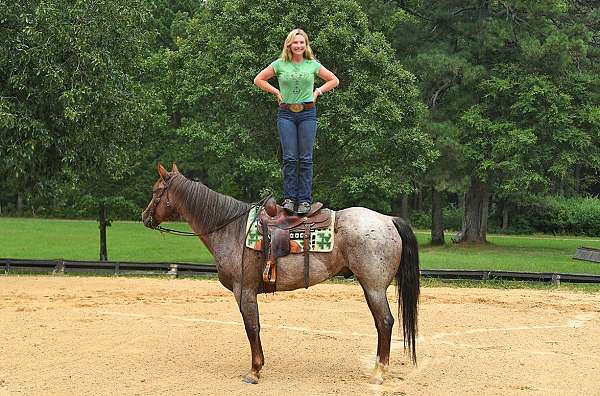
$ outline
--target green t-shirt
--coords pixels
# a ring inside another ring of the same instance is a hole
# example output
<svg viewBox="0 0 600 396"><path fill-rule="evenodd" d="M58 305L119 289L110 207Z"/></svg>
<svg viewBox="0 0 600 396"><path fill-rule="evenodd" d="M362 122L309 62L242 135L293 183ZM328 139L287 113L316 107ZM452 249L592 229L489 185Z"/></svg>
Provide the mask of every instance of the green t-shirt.
<svg viewBox="0 0 600 396"><path fill-rule="evenodd" d="M314 78L318 73L321 67L320 63L315 60L309 60L305 59L302 63L296 64L278 59L271 64L278 79L280 90L284 103L290 104L308 102L313 102L314 82Z"/></svg>

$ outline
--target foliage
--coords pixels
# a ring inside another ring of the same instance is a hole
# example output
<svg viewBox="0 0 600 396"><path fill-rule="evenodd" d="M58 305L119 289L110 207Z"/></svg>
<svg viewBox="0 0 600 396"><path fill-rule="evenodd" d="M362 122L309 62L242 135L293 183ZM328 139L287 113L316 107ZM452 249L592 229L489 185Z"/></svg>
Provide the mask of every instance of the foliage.
<svg viewBox="0 0 600 396"><path fill-rule="evenodd" d="M530 213L530 221L533 227L543 232L562 234L595 236L596 237L600 235L600 200L596 197L579 197L575 198L555 197L547 197L540 201L536 204L523 209Z"/></svg>
<svg viewBox="0 0 600 396"><path fill-rule="evenodd" d="M149 26L157 31L156 38L156 48L168 48L175 49L176 45L175 41L182 33L182 26L188 18L194 15L201 10L203 4L202 0L148 0L144 3L151 14Z"/></svg>
<svg viewBox="0 0 600 396"><path fill-rule="evenodd" d="M516 194L523 190L536 191L548 191L551 180L568 176L577 164L591 168L600 168L599 136L595 132L596 127L583 126L595 117L590 114L598 111L598 105L590 102L590 96L583 93L594 90L593 81L585 75L570 75L568 83L554 80L548 76L536 74L528 74L522 68L499 66L492 77L481 84L483 102L472 107L465 112L462 119L466 127L462 139L467 160L477 165L475 171L480 178L488 179L492 176L498 180L498 192L503 195Z"/></svg>
<svg viewBox="0 0 600 396"><path fill-rule="evenodd" d="M340 77L341 86L319 100L319 128L315 160L315 198L335 207L361 205L387 212L414 186L462 195L473 179L481 179L492 196L490 230L496 230L503 206L510 208L510 233L543 229L552 232L584 232L586 205L570 204L577 213L566 213L563 204L540 201L538 195L581 196L584 190L600 189L600 11L593 0L516 0L501 2L462 1L363 1L345 0L287 3L277 1L117 0L62 2L54 0L27 0L19 2L0 1L0 210L15 211L18 197L26 204L26 214L73 217L96 215L98 203L110 204L113 218L136 218L148 199L150 186L156 177L156 163L178 161L188 177L204 181L217 190L251 202L269 189L279 192L281 174L274 99L251 85L254 75L278 56L285 34L298 25L308 31L318 59ZM444 203L445 228L455 228L459 210ZM413 225L429 224L429 215L413 214Z"/></svg>
<svg viewBox="0 0 600 396"><path fill-rule="evenodd" d="M495 233L499 233L509 235L516 235L533 234L536 232L544 232L540 229L535 229L531 222L531 213L523 211L519 209L511 213L509 224L506 228L502 229L501 219L502 213L491 211L488 226L488 232Z"/></svg>
<svg viewBox="0 0 600 396"><path fill-rule="evenodd" d="M66 2L47 0L2 3L0 10L1 29L0 42L0 155L0 177L12 190L27 195L31 201L45 201L53 199L74 188L86 190L81 195L88 194L100 199L105 196L118 196L114 182L130 172L130 165L138 154L144 132L161 121L160 103L151 90L139 82L141 60L147 56L152 37L145 24L148 17L143 1L114 0Z"/></svg>
<svg viewBox="0 0 600 396"><path fill-rule="evenodd" d="M275 122L276 103L273 98L254 87L251 82L257 73L278 57L287 32L299 25L308 32L318 59L341 79L340 87L322 98L319 103L319 129L315 157L314 197L337 207L359 204L389 211L389 200L405 188L401 183L402 177L422 172L434 158L430 137L419 128L423 112L414 78L394 58L393 52L382 35L370 33L365 16L358 5L352 0L283 2L262 0L249 3L238 0L208 2L202 12L189 20L186 37L179 38L177 51L162 52L164 79L177 86L172 94L173 112L181 115L181 127L176 132L191 142L198 168L192 170L206 174L208 184L225 193L253 201L267 188L280 191L280 152ZM182 170L190 169L187 163L181 165Z"/></svg>
<svg viewBox="0 0 600 396"><path fill-rule="evenodd" d="M444 207L442 211L444 229L449 230L460 230L462 223L462 209L452 205ZM423 229L430 229L432 221L431 214L429 211L413 211L410 215L410 223L412 227Z"/></svg>
<svg viewBox="0 0 600 396"><path fill-rule="evenodd" d="M588 2L565 2L560 0L492 2L470 1L415 1L387 2L364 2L373 24L384 31L409 69L417 76L423 97L430 110L426 124L441 155L424 180L440 189L458 190L465 187L465 177L471 178L472 187L480 182L499 199L521 201L540 192L572 193L590 182L597 182L597 172L600 167L597 117L599 108L598 37L597 10ZM465 209L478 206L488 197L482 193L479 198L469 202Z"/></svg>

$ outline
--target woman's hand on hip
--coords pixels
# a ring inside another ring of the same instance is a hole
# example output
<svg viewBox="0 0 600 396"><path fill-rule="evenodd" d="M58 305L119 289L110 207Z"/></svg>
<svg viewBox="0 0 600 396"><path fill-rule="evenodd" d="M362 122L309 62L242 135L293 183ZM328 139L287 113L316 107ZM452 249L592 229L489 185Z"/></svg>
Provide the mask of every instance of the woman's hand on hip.
<svg viewBox="0 0 600 396"><path fill-rule="evenodd" d="M278 90L274 92L274 94L276 97L278 104L279 104L283 103L283 99L279 90Z"/></svg>
<svg viewBox="0 0 600 396"><path fill-rule="evenodd" d="M317 101L317 99L320 95L318 91L316 89L313 93L313 102L316 103Z"/></svg>

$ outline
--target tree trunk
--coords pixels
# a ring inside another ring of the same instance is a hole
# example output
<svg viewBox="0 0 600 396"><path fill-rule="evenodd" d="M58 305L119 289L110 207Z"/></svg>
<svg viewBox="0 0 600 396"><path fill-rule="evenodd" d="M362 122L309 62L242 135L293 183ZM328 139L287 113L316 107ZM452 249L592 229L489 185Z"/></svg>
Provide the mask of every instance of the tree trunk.
<svg viewBox="0 0 600 396"><path fill-rule="evenodd" d="M441 199L441 193L432 185L432 218L431 241L432 245L444 245L444 234L443 219Z"/></svg>
<svg viewBox="0 0 600 396"><path fill-rule="evenodd" d="M401 198L401 216L404 220L408 220L409 210L409 199L408 194L403 194Z"/></svg>
<svg viewBox="0 0 600 396"><path fill-rule="evenodd" d="M100 206L99 215L100 243L100 261L108 261L107 250L106 233L106 229L108 224L107 217L107 208L105 204L101 202Z"/></svg>
<svg viewBox="0 0 600 396"><path fill-rule="evenodd" d="M182 114L179 112L176 111L171 114L171 121L173 126L177 128L181 127Z"/></svg>
<svg viewBox="0 0 600 396"><path fill-rule="evenodd" d="M509 224L509 206L507 202L506 201L503 205L502 212L502 231L505 232L507 231Z"/></svg>
<svg viewBox="0 0 600 396"><path fill-rule="evenodd" d="M423 193L422 188L417 188L416 191L415 204L414 208L418 211L421 211L423 207Z"/></svg>
<svg viewBox="0 0 600 396"><path fill-rule="evenodd" d="M23 216L23 196L20 192L18 193L17 194L17 202L16 204L17 216L20 216L19 217Z"/></svg>
<svg viewBox="0 0 600 396"><path fill-rule="evenodd" d="M463 224L462 229L456 238L456 242L462 242L466 241L473 242L486 242L487 223L489 199L489 193L486 185L477 179L473 179L468 189L465 194L464 201L464 205Z"/></svg>

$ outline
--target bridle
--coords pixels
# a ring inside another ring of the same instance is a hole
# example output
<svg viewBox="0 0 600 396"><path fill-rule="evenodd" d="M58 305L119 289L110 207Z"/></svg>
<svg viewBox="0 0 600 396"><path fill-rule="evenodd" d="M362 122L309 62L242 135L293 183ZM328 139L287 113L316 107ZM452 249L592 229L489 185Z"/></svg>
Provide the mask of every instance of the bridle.
<svg viewBox="0 0 600 396"><path fill-rule="evenodd" d="M165 205L170 209L171 205L169 198L168 189L170 186L170 181L173 178L169 178L169 180L164 182L164 187L153 190L153 195L160 191L160 193L157 197L153 199L149 212L148 220L149 224L149 228L162 232L182 236L205 236L215 232L223 228L239 218L250 212L254 208L258 206L260 211L264 206L266 202L272 195L271 191L263 198L259 201L251 204L249 208L227 220L222 224L207 232L200 234L192 232L177 230L163 227L160 225L153 226L154 218L154 213L158 205L161 201L164 195L166 194L166 201Z"/></svg>
<svg viewBox="0 0 600 396"><path fill-rule="evenodd" d="M161 226L159 225L155 226L153 225L154 219L154 213L158 205L161 201L164 194L166 193L166 206L169 207L171 206L169 199L168 192L168 188L171 184L167 181L164 181L164 187L153 190L153 195L160 191L160 195L153 199L152 204L150 208L148 219L149 223L149 228L160 230ZM170 180L173 178L169 179Z"/></svg>

